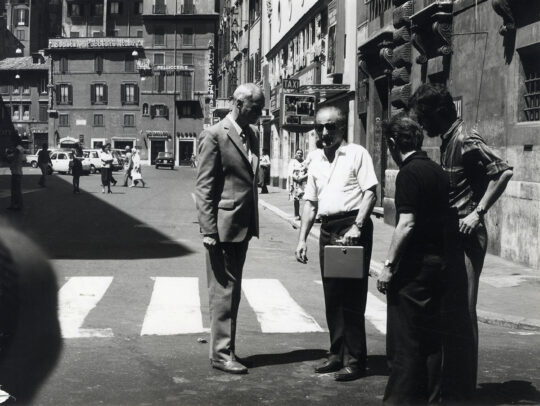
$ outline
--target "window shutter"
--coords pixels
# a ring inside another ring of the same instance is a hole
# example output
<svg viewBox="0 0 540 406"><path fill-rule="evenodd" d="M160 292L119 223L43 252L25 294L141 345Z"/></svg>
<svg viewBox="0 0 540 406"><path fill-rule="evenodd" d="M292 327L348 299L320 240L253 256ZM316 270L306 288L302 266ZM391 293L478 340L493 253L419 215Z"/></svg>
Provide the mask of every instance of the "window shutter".
<svg viewBox="0 0 540 406"><path fill-rule="evenodd" d="M95 86L96 85L92 84L90 86L91 103L92 105L95 104L96 99L95 94Z"/></svg>
<svg viewBox="0 0 540 406"><path fill-rule="evenodd" d="M134 87L134 102L137 106L139 103L139 88L137 84L135 84Z"/></svg>
<svg viewBox="0 0 540 406"><path fill-rule="evenodd" d="M121 103L122 105L126 103L126 91L125 84L121 84Z"/></svg>
<svg viewBox="0 0 540 406"><path fill-rule="evenodd" d="M156 107L153 105L151 106L150 107L150 114L151 118L154 118L156 114L155 115L156 111Z"/></svg>
<svg viewBox="0 0 540 406"><path fill-rule="evenodd" d="M25 9L24 12L24 18L25 26L29 26L29 10Z"/></svg>
<svg viewBox="0 0 540 406"><path fill-rule="evenodd" d="M108 102L108 88L107 84L104 84L103 87L103 100L104 104L107 104Z"/></svg>
<svg viewBox="0 0 540 406"><path fill-rule="evenodd" d="M164 115L168 120L169 116L169 110L168 106L163 106L164 110Z"/></svg>
<svg viewBox="0 0 540 406"><path fill-rule="evenodd" d="M73 103L73 95L72 84L68 85L68 102L71 106Z"/></svg>
<svg viewBox="0 0 540 406"><path fill-rule="evenodd" d="M57 105L61 104L61 87L60 85L56 85L56 101Z"/></svg>

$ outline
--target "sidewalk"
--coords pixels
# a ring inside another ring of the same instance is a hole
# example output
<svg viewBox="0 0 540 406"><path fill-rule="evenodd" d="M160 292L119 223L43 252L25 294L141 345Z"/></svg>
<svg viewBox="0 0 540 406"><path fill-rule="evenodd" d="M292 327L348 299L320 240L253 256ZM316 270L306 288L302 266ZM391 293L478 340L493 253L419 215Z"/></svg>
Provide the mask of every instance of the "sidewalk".
<svg viewBox="0 0 540 406"><path fill-rule="evenodd" d="M540 296L539 292L540 284L540 270L536 270L510 262L493 255L487 254L480 282L477 310L479 321L486 323L514 328L534 330L540 331ZM290 223L295 228L299 229L300 222L293 219L293 203L284 189L269 186L269 194L261 194L258 199L262 210L268 210ZM373 217L374 227L374 242L371 265L372 268L380 268L384 262L394 228L385 224L382 218ZM315 224L310 235L318 240L320 224Z"/></svg>

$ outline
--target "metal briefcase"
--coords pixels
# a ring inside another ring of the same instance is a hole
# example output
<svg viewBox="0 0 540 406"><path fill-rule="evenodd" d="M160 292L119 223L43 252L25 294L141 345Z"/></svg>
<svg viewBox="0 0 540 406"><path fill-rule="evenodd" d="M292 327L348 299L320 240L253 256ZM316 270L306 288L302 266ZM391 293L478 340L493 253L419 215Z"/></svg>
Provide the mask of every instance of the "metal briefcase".
<svg viewBox="0 0 540 406"><path fill-rule="evenodd" d="M364 247L360 246L349 246L336 245L332 246L324 246L324 277L329 278L352 278L361 279L366 277L364 266Z"/></svg>

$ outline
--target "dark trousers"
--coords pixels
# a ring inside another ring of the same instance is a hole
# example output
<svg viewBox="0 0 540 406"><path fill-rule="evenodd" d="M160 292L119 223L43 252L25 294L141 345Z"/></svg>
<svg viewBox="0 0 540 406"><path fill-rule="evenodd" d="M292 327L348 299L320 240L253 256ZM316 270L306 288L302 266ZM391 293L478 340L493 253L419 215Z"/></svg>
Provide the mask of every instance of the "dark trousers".
<svg viewBox="0 0 540 406"><path fill-rule="evenodd" d="M324 246L329 245L336 245L335 240L343 236L354 223L356 216L350 216L342 219L322 222L320 234L320 263L324 294L325 299L326 317L330 335L330 357L339 359L345 367L349 365L365 368L367 355L364 314L366 305L368 285L368 278L358 279L324 278ZM364 247L366 274L368 273L371 256L373 236L373 223L369 218L362 227L359 245Z"/></svg>
<svg viewBox="0 0 540 406"><path fill-rule="evenodd" d="M47 163L44 164L42 163L38 165L40 169L42 174L39 181L38 182L39 185L44 186L45 186L46 177L47 173L48 165Z"/></svg>
<svg viewBox="0 0 540 406"><path fill-rule="evenodd" d="M387 352L391 371L383 399L385 404L408 405L418 405L438 402L440 398L440 384L442 349L441 318L441 299L444 281L442 257L434 255L426 256L412 264L401 264L390 284L387 296Z"/></svg>
<svg viewBox="0 0 540 406"><path fill-rule="evenodd" d="M206 263L209 294L211 335L210 340L210 359L220 361L235 360L235 345L236 323L241 294L241 287L242 273L249 243L249 238L243 242L235 243L220 242L213 248L207 250Z"/></svg>
<svg viewBox="0 0 540 406"><path fill-rule="evenodd" d="M443 401L454 402L461 402L471 399L476 389L478 361L478 329L476 308L479 280L485 257L487 246L487 232L484 224L480 224L476 230L470 235L466 236L456 233L454 248L449 257L453 259L450 263L450 270L443 300L443 323L445 327L445 333L443 339L443 372L442 391Z"/></svg>
<svg viewBox="0 0 540 406"><path fill-rule="evenodd" d="M11 207L16 208L23 208L22 185L22 175L11 174Z"/></svg>
<svg viewBox="0 0 540 406"><path fill-rule="evenodd" d="M101 180L103 188L104 187L108 187L109 191L110 189L110 185L111 175L110 173L111 169L102 167L100 170Z"/></svg>

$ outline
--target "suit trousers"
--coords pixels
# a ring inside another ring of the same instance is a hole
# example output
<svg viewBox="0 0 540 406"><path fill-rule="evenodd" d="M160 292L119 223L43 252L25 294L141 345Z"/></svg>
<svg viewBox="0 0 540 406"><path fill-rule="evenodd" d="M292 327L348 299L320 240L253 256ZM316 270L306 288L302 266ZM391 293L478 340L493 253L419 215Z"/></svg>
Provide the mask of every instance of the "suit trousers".
<svg viewBox="0 0 540 406"><path fill-rule="evenodd" d="M357 366L362 369L366 367L367 354L364 316L367 298L368 282L368 276L362 279L340 278L324 278L324 246L329 245L336 245L335 240L343 236L355 222L356 215L344 218L324 222L321 226L319 246L320 250L320 263L326 310L326 317L330 335L330 358L338 359L345 366ZM357 245L364 247L364 264L366 268L365 274L368 274L372 248L373 236L373 223L369 218L362 227L360 240Z"/></svg>
<svg viewBox="0 0 540 406"><path fill-rule="evenodd" d="M237 243L229 242L220 242L214 247L207 250L206 262L207 270L207 279L209 295L211 335L210 344L210 359L217 361L235 360L235 340L237 316L241 295L241 284L243 268L249 243L249 238L241 242Z"/></svg>
<svg viewBox="0 0 540 406"><path fill-rule="evenodd" d="M441 255L426 255L414 263L407 264L401 263L393 279L390 283L387 295L387 351L391 371L383 399L385 404L406 405L418 405L438 402L440 398L440 384L442 349L441 318L441 302L444 280L444 265Z"/></svg>
<svg viewBox="0 0 540 406"><path fill-rule="evenodd" d="M18 208L23 208L22 183L22 175L12 174L11 177L11 207Z"/></svg>

